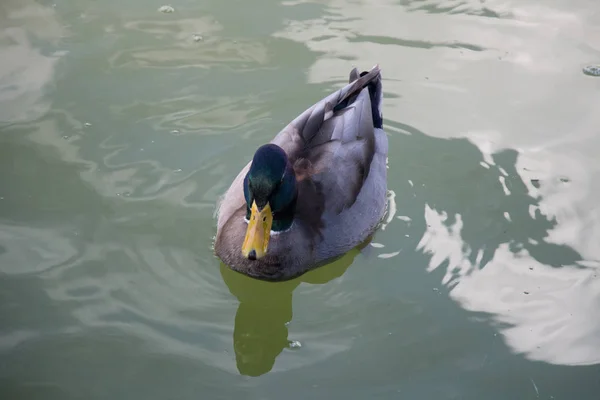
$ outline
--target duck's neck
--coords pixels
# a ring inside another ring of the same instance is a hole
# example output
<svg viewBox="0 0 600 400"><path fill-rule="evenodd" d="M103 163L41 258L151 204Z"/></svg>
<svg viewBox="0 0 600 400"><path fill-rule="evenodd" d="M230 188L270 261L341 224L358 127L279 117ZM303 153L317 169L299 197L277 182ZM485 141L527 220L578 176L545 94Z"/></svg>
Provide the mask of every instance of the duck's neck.
<svg viewBox="0 0 600 400"><path fill-rule="evenodd" d="M267 200L270 204L273 214L273 221L271 230L275 232L281 232L290 228L293 222L294 216L296 210L297 192L295 173L290 163L286 159L286 166L280 182L273 185L274 188Z"/></svg>
<svg viewBox="0 0 600 400"><path fill-rule="evenodd" d="M284 207L280 210L276 211L273 216L273 221L271 229L274 232L282 232L290 229L293 223L296 206L297 194L295 194L291 202Z"/></svg>

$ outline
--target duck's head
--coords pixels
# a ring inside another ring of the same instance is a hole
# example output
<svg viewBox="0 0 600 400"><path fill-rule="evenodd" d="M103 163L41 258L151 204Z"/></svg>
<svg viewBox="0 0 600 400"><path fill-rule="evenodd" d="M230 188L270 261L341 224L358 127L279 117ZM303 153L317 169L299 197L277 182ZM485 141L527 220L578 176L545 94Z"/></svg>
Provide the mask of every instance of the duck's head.
<svg viewBox="0 0 600 400"><path fill-rule="evenodd" d="M271 235L287 230L292 226L297 194L295 173L284 150L274 144L267 144L260 147L255 153L249 171L244 180L244 192L247 208L246 218L248 222L248 226L242 248L242 252L245 257L251 260L261 259L267 252Z"/></svg>

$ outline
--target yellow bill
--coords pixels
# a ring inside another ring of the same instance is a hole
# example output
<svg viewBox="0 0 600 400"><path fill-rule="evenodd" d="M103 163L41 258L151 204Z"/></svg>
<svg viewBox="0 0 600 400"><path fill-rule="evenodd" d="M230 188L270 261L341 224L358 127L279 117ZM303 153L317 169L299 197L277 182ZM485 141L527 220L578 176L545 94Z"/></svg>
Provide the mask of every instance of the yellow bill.
<svg viewBox="0 0 600 400"><path fill-rule="evenodd" d="M273 217L270 206L268 202L260 212L255 202L253 202L251 209L251 214L246 234L242 248L242 252L244 257L252 259L258 259L262 257L266 254L269 242L271 229L273 220Z"/></svg>

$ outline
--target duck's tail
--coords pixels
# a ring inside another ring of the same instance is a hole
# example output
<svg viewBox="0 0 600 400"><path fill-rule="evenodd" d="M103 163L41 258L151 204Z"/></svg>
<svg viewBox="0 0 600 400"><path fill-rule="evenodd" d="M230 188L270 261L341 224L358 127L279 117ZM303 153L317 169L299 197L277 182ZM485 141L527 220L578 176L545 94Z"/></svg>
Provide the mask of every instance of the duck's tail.
<svg viewBox="0 0 600 400"><path fill-rule="evenodd" d="M383 129L382 103L383 97L381 69L380 69L379 65L375 65L370 71L364 71L359 74L358 70L354 67L349 74L349 84L367 75L375 75L369 79L367 85L369 90L373 122L375 128Z"/></svg>
<svg viewBox="0 0 600 400"><path fill-rule="evenodd" d="M355 67L350 73L350 82L344 87L332 93L306 110L292 121L291 123L306 143L312 142L315 136L319 131L322 124L338 112L342 111L355 101L365 88L368 88L373 124L375 128L383 129L382 106L382 94L381 71L377 64L371 70L360 73Z"/></svg>

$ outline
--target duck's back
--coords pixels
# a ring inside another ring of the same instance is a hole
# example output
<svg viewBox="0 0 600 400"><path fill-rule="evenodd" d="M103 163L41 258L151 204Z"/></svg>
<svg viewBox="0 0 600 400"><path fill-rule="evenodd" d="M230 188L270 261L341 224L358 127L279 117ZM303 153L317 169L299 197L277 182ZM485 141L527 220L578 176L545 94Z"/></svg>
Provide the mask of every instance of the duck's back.
<svg viewBox="0 0 600 400"><path fill-rule="evenodd" d="M384 214L387 196L387 165L388 141L382 125L382 94L381 73L378 67L359 75L355 68L350 74L350 84L317 103L295 119L272 141L283 147L297 167L297 174L301 179L307 175L315 186L305 185L305 192L300 185L297 212L300 220L306 220L306 225L319 224L308 231L315 236L315 256L317 262L345 253L366 239L374 230ZM321 218L316 218L315 213L319 213Z"/></svg>

